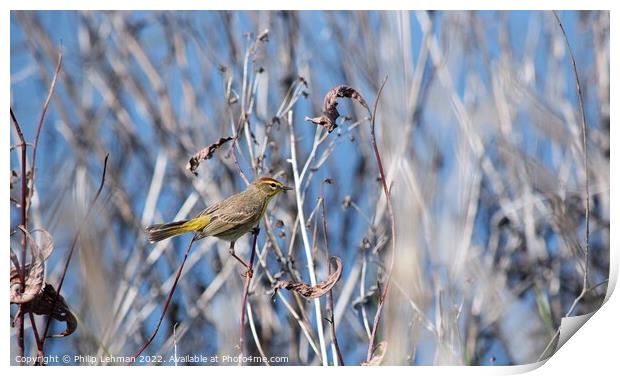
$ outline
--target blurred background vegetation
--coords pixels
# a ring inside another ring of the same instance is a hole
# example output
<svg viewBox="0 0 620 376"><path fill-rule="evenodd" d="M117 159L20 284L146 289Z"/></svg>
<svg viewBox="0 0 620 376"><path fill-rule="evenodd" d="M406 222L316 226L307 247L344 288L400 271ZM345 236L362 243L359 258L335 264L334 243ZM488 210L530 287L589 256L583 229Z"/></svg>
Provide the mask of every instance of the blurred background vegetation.
<svg viewBox="0 0 620 376"><path fill-rule="evenodd" d="M377 110L377 136L395 209L395 264L377 338L387 344L383 364L420 365L449 364L497 365L530 363L553 353L557 328L563 315L588 313L599 307L605 294L609 265L609 12L558 12L576 59L585 108L589 178L589 249L585 288L586 180L581 118L574 73L564 36L552 12L374 12L356 11L158 12L11 11L11 108L31 141L61 50L64 62L42 130L29 218L30 229L45 228L54 238L55 250L48 261L47 282L58 285L72 240L97 189L106 153L110 154L104 190L81 234L61 293L80 323L74 335L46 341L45 354L130 355L152 334L190 236L151 245L142 230L149 224L184 218L245 187L240 171L249 179L267 174L293 186L292 161L299 165L302 217L294 194L280 196L267 213L258 242L258 257L247 304L246 355L288 356L288 364L308 364L335 363L326 297L320 298L321 326L313 304L286 290L274 295L273 284L278 278L310 282L306 249L310 252L318 281L328 277L328 256L340 256L345 270L333 291L336 335L347 366L365 361L380 288L385 285L391 249L390 223L369 138L369 114L355 102L341 98L339 127L332 133L303 120L320 115L325 93L340 83L353 87L371 104L385 75L389 76ZM209 238L195 244L158 336L144 354L153 355L237 355L244 271L228 254L228 243ZM221 138L239 134L238 142L225 144L192 175L185 167L192 154ZM20 249L20 233L19 184L11 184L11 248ZM250 235L237 241L237 254L249 258ZM26 319L26 354L36 354L36 345ZM19 178L20 148L11 148L11 168ZM11 330L11 359L14 363L16 329ZM11 145L20 142L12 127Z"/></svg>

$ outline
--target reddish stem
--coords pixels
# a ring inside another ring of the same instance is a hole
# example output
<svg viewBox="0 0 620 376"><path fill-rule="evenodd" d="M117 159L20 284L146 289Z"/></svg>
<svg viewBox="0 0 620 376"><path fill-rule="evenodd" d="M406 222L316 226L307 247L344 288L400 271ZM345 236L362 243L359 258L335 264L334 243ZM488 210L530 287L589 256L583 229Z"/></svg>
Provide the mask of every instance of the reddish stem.
<svg viewBox="0 0 620 376"><path fill-rule="evenodd" d="M27 154L25 138L11 107L10 112L11 117L20 140L21 154L21 170L22 174L21 199L21 225L27 230L27 207L34 191L34 185L35 167L37 148L44 119L55 88L62 61L62 53L59 53L58 61L51 85L41 113L38 122L32 153L31 179L30 189L28 190L26 166L27 160L26 154ZM18 332L17 339L18 355L20 355L20 364L25 365L21 360L24 354L24 323L22 306L20 303L19 307L17 320ZM23 293L25 286L25 273L27 248L28 242L24 232L23 245L21 254L23 267L19 269L20 273L21 290ZM41 357L43 354L43 346L44 342L39 335L33 313L29 311L29 315L39 354Z"/></svg>
<svg viewBox="0 0 620 376"><path fill-rule="evenodd" d="M20 205L21 217L21 224L25 230L26 229L27 223L27 185L26 166L27 160L25 139L23 133L14 113L10 107L10 113L15 129L20 140L21 156L21 201ZM24 324L22 304L20 304L17 312L16 323L18 328L17 341L17 353L20 365L24 365L23 359L24 353ZM27 246L27 236L24 231L23 238L21 257L23 267L19 268L19 274L21 286L21 292L24 293L25 283L25 274Z"/></svg>
<svg viewBox="0 0 620 376"><path fill-rule="evenodd" d="M172 287L168 295L166 300L161 314L158 321L157 325L155 329L147 341L132 355L130 364L133 364L137 358L151 343L154 339L157 334L170 303L173 295L175 291L183 269L188 256L190 252L192 245L197 238L193 237L188 246L185 252L183 260L178 270Z"/></svg>
<svg viewBox="0 0 620 376"><path fill-rule="evenodd" d="M248 264L248 270L246 271L245 282L243 293L241 314L240 325L240 351L242 356L244 351L245 337L245 317L247 300L249 289L250 282L253 275L253 265L255 257L256 251L256 245L258 236L260 232L260 227L255 227L252 231L253 238L252 245L250 260Z"/></svg>
<svg viewBox="0 0 620 376"><path fill-rule="evenodd" d="M86 214L79 227L72 241L70 248L64 267L59 284L56 290L56 295L52 306L51 313L55 309L60 297L61 291L68 269L70 263L73 256L78 239L81 232L91 213L93 208L101 193L105 182L105 179L109 154L106 154L104 161L102 176L99 187L96 194L91 202ZM47 338L47 333L48 333L51 321L51 316L48 316L42 338L41 339L43 346Z"/></svg>

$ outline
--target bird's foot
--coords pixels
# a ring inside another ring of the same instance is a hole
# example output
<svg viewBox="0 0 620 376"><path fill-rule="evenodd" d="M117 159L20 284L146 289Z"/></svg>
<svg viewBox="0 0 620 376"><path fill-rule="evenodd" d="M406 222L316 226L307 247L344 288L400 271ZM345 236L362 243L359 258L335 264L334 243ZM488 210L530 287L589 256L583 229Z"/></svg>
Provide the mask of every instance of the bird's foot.
<svg viewBox="0 0 620 376"><path fill-rule="evenodd" d="M249 270L251 269L247 263L242 260L239 256L237 256L234 250L235 249L230 249L229 252L231 256L232 256L247 269Z"/></svg>

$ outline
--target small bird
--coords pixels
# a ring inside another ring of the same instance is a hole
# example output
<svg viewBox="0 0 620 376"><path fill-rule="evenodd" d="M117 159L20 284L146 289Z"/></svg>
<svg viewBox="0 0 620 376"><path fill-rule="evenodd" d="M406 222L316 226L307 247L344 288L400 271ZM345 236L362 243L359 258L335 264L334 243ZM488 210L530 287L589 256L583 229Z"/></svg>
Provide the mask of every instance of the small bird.
<svg viewBox="0 0 620 376"><path fill-rule="evenodd" d="M234 254L234 246L237 239L254 228L262 217L271 199L280 193L293 189L270 177L260 177L254 181L242 192L233 195L205 209L192 219L162 224L154 224L146 228L148 239L151 243L157 242L168 238L190 232L195 232L194 240L198 240L208 236L213 236L230 242L230 254L247 267L247 264Z"/></svg>

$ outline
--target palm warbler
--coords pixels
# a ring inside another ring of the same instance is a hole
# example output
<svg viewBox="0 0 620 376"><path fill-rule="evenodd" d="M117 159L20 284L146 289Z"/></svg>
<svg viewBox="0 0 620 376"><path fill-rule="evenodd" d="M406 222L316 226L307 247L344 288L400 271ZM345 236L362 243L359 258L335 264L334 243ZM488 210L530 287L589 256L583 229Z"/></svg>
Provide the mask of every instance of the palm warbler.
<svg viewBox="0 0 620 376"><path fill-rule="evenodd" d="M205 209L192 219L162 224L151 225L146 228L149 242L157 242L175 236L190 232L195 232L195 240L201 239L208 236L213 236L230 242L230 253L244 265L247 265L235 255L234 250L235 241L240 237L254 228L262 217L271 199L279 193L293 189L270 177L261 177L250 184L245 191L236 194Z"/></svg>

